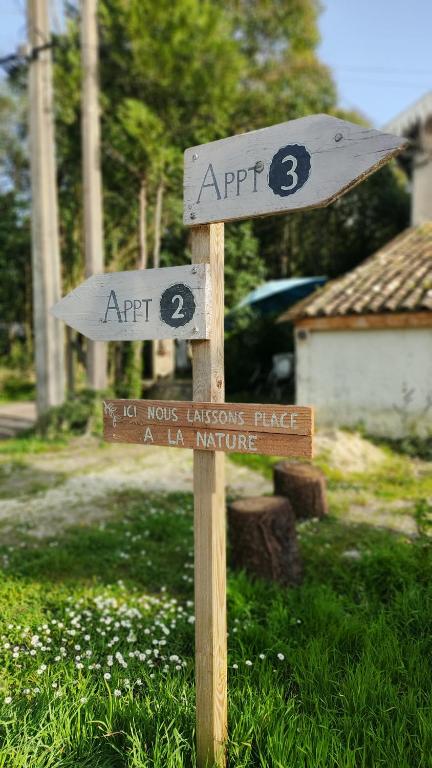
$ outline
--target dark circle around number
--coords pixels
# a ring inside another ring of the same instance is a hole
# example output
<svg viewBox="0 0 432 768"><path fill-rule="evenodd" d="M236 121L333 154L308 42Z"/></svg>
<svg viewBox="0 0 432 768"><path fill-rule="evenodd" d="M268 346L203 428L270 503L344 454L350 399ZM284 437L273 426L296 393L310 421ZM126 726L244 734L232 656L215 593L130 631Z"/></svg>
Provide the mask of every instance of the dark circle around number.
<svg viewBox="0 0 432 768"><path fill-rule="evenodd" d="M194 296L192 290L184 284L175 284L164 291L161 297L160 304L160 312L161 320L170 326L175 328L183 326L190 322L195 313L196 305Z"/></svg>
<svg viewBox="0 0 432 768"><path fill-rule="evenodd" d="M281 147L273 157L270 165L268 182L270 187L275 194L282 197L293 194L299 190L309 178L311 166L311 157L308 151L303 145L294 144Z"/></svg>

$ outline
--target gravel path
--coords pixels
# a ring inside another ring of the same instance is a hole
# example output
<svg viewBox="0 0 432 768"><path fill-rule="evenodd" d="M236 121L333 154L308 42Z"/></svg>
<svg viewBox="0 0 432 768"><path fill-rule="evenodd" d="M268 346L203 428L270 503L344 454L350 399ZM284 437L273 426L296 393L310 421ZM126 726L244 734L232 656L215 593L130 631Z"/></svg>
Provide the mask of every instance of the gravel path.
<svg viewBox="0 0 432 768"><path fill-rule="evenodd" d="M21 402L14 402L0 403L0 438L6 438L15 436L20 432L33 426L36 420L36 404L32 401L23 401Z"/></svg>
<svg viewBox="0 0 432 768"><path fill-rule="evenodd" d="M42 538L56 535L72 525L88 525L109 518L116 505L112 503L122 494L135 491L142 493L167 492L191 492L193 479L192 452L188 450L146 446L103 443L92 436L74 439L66 448L47 453L0 455L0 526L4 541L17 539L24 532L36 538ZM336 493L336 501L345 501L342 520L352 523L364 523L405 533L411 536L416 530L411 502L378 501L372 495L360 503L356 490L341 490L330 492L330 498ZM345 473L366 472L378 467L386 458L383 451L358 435L341 431L318 433L316 440L316 453L320 454L330 466ZM234 463L227 458L226 463L227 494L231 496L255 496L272 493L272 483L259 473ZM31 409L27 403L18 403L14 411L19 419L31 418Z"/></svg>
<svg viewBox="0 0 432 768"><path fill-rule="evenodd" d="M72 525L82 525L108 518L110 510L107 500L121 493L135 491L151 493L156 492L192 491L192 450L106 444L102 447L93 439L88 438L75 441L67 450L56 453L28 455L24 466L2 463L1 470L0 524L4 534L13 535L14 531L24 530L30 535L39 538L51 536ZM226 460L227 493L232 496L252 496L272 493L271 483L260 474Z"/></svg>

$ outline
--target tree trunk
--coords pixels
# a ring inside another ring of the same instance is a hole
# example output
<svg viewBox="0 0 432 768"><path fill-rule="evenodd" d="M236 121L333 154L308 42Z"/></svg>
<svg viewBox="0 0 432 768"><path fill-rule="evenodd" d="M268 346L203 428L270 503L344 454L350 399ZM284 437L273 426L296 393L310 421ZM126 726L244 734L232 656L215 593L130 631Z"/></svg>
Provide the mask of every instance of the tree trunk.
<svg viewBox="0 0 432 768"><path fill-rule="evenodd" d="M124 384L126 396L130 398L140 398L142 394L142 371L143 341L136 341L127 343L124 356L125 366ZM147 188L145 175L141 179L139 193L139 254L136 266L137 269L147 269L148 259L147 232Z"/></svg>
<svg viewBox="0 0 432 768"><path fill-rule="evenodd" d="M164 182L161 180L158 185L156 196L156 200L154 216L154 232L153 255L153 268L159 268L160 264L161 232L161 225L163 206ZM157 379L158 371L157 360L159 355L164 355L166 352L166 344L165 340L153 341L152 344L153 373Z"/></svg>
<svg viewBox="0 0 432 768"><path fill-rule="evenodd" d="M81 48L82 70L81 122L82 144L83 204L85 267L86 277L104 272L103 204L100 153L100 122L98 68L98 52L99 48L97 14L97 0L85 0L81 5ZM108 346L106 342L94 341L87 338L86 349L86 367L88 386L94 390L105 390L107 386L107 372Z"/></svg>
<svg viewBox="0 0 432 768"><path fill-rule="evenodd" d="M243 568L253 575L287 585L295 585L300 583L302 576L302 564L298 548L295 527L295 516L289 501L282 497L254 497L234 501L228 505L228 527L231 550L231 563L234 568Z"/></svg>
<svg viewBox="0 0 432 768"><path fill-rule="evenodd" d="M48 3L44 0L27 0L29 44L31 48L39 47L39 53L29 61L28 95L29 105L29 136L31 183L32 265L35 367L36 371L36 394L38 417L51 407L63 404L65 396L64 326L50 312L51 307L61 299L61 266L59 242L58 205L55 150L51 39L49 24Z"/></svg>
<svg viewBox="0 0 432 768"><path fill-rule="evenodd" d="M326 479L322 471L312 465L285 461L277 464L274 468L274 484L275 494L286 497L291 504L297 519L308 518L322 518L328 511L326 491Z"/></svg>
<svg viewBox="0 0 432 768"><path fill-rule="evenodd" d="M156 197L156 201L154 219L154 236L153 259L153 267L157 269L160 265L160 251L161 247L162 221L164 185L163 181L161 180L158 185Z"/></svg>
<svg viewBox="0 0 432 768"><path fill-rule="evenodd" d="M147 201L146 180L144 176L141 179L139 194L139 258L137 264L137 269L146 269L148 260L147 237L147 224L146 220L147 214Z"/></svg>
<svg viewBox="0 0 432 768"><path fill-rule="evenodd" d="M75 354L74 344L75 338L75 331L70 327L66 325L66 372L67 392L69 396L75 392L75 366L74 362Z"/></svg>

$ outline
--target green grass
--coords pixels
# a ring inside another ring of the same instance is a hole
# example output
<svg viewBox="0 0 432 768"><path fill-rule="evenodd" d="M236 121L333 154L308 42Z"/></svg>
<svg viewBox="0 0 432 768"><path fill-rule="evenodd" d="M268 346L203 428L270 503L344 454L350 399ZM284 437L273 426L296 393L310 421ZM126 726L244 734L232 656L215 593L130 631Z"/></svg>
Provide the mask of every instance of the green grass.
<svg viewBox="0 0 432 768"><path fill-rule="evenodd" d="M432 473L429 466L424 471L418 470L409 455L394 452L386 445L387 456L384 461L375 468L366 473L354 472L343 472L339 469L333 467L322 457L314 458L314 464L321 468L326 475L330 491L351 490L360 494L371 493L377 498L387 501L398 500L415 500L428 496L432 496ZM247 467L261 473L271 479L274 465L279 461L285 461L270 456L246 454L230 454L230 460L239 465Z"/></svg>
<svg viewBox="0 0 432 768"><path fill-rule="evenodd" d="M29 454L33 454L44 453L48 451L53 451L60 450L67 447L69 437L52 439L38 437L32 434L22 434L14 438L0 441L0 455L5 457L12 456L20 457Z"/></svg>
<svg viewBox="0 0 432 768"><path fill-rule="evenodd" d="M33 379L28 372L24 372L17 370L5 368L0 366L0 402L35 400L35 384Z"/></svg>
<svg viewBox="0 0 432 768"><path fill-rule="evenodd" d="M2 579L0 586L0 659L2 666L0 709L0 768L148 768L177 768L194 766L193 611L193 558L192 497L184 494L151 497L138 493L122 493L109 498L113 521L72 531L51 541L23 540L20 546L1 548ZM242 573L229 573L229 762L234 768L427 768L432 765L432 622L431 545L426 535L413 540L364 526L351 526L331 517L320 523L310 522L298 526L306 573L303 586L290 590L248 578ZM353 548L361 554L357 560L345 556Z"/></svg>

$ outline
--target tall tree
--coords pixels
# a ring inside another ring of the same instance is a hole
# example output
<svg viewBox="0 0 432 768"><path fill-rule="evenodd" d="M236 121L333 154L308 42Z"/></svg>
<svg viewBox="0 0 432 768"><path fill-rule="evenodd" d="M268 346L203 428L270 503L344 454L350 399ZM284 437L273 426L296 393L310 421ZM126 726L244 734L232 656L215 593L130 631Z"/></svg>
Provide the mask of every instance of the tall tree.
<svg viewBox="0 0 432 768"><path fill-rule="evenodd" d="M27 0L29 42L32 52L29 68L28 87L32 217L32 268L37 408L39 415L51 407L59 405L65 400L64 328L61 323L50 314L50 309L61 297L60 251L59 244L57 183L56 170L52 81L51 35L49 25L47 0Z"/></svg>
<svg viewBox="0 0 432 768"><path fill-rule="evenodd" d="M100 146L99 74L99 63L97 9L97 0L81 0L81 52L82 74L82 162L84 223L84 240L86 271L86 277L104 272L104 251ZM87 339L86 370L88 383L91 388L97 390L105 389L107 385L107 343L95 341Z"/></svg>
<svg viewBox="0 0 432 768"><path fill-rule="evenodd" d="M223 3L230 11L236 31L236 37L248 63L247 71L236 112L236 130L251 130L316 112L329 112L335 108L337 98L335 86L329 69L320 62L316 54L316 49L319 42L318 19L320 4L315 0L229 0Z"/></svg>

